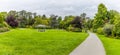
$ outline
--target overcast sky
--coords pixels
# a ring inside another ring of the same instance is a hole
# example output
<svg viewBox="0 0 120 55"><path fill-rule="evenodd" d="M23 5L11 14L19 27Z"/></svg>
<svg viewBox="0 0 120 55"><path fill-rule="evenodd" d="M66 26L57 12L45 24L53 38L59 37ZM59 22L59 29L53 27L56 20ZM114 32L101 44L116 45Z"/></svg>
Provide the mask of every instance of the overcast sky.
<svg viewBox="0 0 120 55"><path fill-rule="evenodd" d="M15 10L19 11L21 10L25 10L33 12L35 12L41 15L44 14L48 15L52 14L61 15L59 16L72 15L79 15L84 12L85 13L87 13L87 16L92 17L93 17L96 12L97 12L97 8L98 4L103 3L105 4L109 11L111 9L116 10L120 12L120 0L0 0L0 11L6 11Z"/></svg>

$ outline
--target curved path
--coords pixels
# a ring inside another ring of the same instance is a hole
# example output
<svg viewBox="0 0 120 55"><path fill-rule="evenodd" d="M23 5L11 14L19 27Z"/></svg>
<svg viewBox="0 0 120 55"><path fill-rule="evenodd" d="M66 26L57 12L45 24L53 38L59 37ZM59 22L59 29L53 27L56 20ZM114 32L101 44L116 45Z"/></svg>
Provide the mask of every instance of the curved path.
<svg viewBox="0 0 120 55"><path fill-rule="evenodd" d="M89 37L80 45L74 50L72 50L74 51L69 54L71 55L106 55L104 48L102 43L96 35L96 34L89 32Z"/></svg>

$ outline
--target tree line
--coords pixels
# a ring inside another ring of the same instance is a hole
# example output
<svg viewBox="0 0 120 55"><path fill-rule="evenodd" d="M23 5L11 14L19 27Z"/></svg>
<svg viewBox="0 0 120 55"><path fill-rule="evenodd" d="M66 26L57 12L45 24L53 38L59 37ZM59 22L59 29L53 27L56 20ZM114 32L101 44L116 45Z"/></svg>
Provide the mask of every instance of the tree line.
<svg viewBox="0 0 120 55"><path fill-rule="evenodd" d="M85 29L86 25L84 25L88 22L85 20L91 19L88 17L86 17L86 13L83 13L79 16L71 16L73 15L65 16L64 18L60 16L52 14L52 15L49 16L51 17L47 17L45 14L41 15L37 15L37 13L34 13L23 10L21 11L16 11L12 10L8 12L0 12L0 30L4 31L5 30L3 29L8 30L11 28L36 28L37 25L44 25L48 26L45 28L52 29L64 29L70 31L77 31L82 32L82 29L86 30Z"/></svg>

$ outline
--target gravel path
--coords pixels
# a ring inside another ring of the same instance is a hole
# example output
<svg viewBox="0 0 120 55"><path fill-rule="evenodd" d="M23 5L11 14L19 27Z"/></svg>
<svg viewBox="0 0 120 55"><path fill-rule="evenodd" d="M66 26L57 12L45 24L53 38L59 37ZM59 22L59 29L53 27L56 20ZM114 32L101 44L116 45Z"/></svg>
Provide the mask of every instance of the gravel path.
<svg viewBox="0 0 120 55"><path fill-rule="evenodd" d="M89 37L80 45L74 50L72 50L74 51L69 54L71 55L106 55L104 48L102 43L96 35L96 34L89 32Z"/></svg>

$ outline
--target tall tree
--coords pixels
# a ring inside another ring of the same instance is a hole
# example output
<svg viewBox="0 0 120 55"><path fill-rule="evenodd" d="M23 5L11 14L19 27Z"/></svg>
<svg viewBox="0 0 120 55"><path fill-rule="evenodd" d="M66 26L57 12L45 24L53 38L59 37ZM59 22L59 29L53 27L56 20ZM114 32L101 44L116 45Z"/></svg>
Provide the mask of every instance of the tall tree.
<svg viewBox="0 0 120 55"><path fill-rule="evenodd" d="M50 20L50 26L53 28L57 28L59 24L58 23L57 16L55 15L51 15Z"/></svg>
<svg viewBox="0 0 120 55"><path fill-rule="evenodd" d="M93 24L93 28L96 29L99 27L103 27L104 25L107 21L108 20L107 15L107 9L104 4L100 3L102 4L99 4L98 8L98 12L96 14L94 18L95 18Z"/></svg>
<svg viewBox="0 0 120 55"><path fill-rule="evenodd" d="M62 17L60 17L62 16L58 17L58 22L60 23L62 21Z"/></svg>
<svg viewBox="0 0 120 55"><path fill-rule="evenodd" d="M37 13L33 13L34 19L37 15Z"/></svg>
<svg viewBox="0 0 120 55"><path fill-rule="evenodd" d="M86 17L86 13L83 13L79 16L83 19L87 18Z"/></svg>

